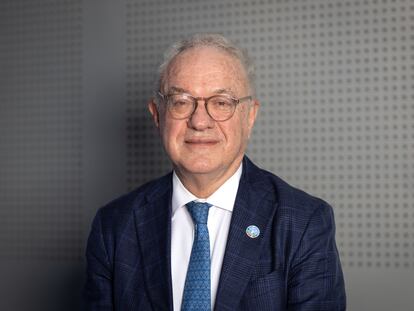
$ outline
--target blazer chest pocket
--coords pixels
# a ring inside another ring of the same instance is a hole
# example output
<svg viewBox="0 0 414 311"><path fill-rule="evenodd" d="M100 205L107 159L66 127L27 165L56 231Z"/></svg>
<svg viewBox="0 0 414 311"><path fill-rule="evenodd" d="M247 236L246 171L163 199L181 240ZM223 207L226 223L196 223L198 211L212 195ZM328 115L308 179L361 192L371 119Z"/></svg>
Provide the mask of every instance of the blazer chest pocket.
<svg viewBox="0 0 414 311"><path fill-rule="evenodd" d="M273 272L262 277L251 280L248 284L241 303L239 310L259 310L263 311L268 310L283 310L282 306L285 305L285 288L283 274L278 271L273 271Z"/></svg>

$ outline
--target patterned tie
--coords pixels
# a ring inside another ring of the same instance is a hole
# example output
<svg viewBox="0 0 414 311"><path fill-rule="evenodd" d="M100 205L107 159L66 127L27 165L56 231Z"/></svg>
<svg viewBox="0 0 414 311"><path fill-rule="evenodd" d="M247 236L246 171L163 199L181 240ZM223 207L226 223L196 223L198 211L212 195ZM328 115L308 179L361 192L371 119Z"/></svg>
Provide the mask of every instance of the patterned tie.
<svg viewBox="0 0 414 311"><path fill-rule="evenodd" d="M207 221L209 209L212 205L207 203L202 203L193 201L186 204L187 208L190 213L195 224L195 235L190 260L187 272L184 290L181 311L211 311L210 270L210 250L209 235L207 225Z"/></svg>

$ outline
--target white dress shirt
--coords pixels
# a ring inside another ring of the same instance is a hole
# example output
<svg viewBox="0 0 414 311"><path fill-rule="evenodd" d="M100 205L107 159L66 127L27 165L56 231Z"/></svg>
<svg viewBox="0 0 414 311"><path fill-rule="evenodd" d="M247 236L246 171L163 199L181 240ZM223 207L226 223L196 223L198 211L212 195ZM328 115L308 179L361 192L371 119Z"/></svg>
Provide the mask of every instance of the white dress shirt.
<svg viewBox="0 0 414 311"><path fill-rule="evenodd" d="M209 231L211 263L211 307L214 308L215 299L228 235L232 213L242 171L242 164L237 171L218 189L207 199L199 199L187 190L174 171L173 176L172 214L171 237L171 264L172 280L173 300L174 310L177 311L181 310L182 297L185 284L186 275L191 253L194 236L194 225L190 214L185 206L187 203L195 200L212 204L210 208L207 225Z"/></svg>

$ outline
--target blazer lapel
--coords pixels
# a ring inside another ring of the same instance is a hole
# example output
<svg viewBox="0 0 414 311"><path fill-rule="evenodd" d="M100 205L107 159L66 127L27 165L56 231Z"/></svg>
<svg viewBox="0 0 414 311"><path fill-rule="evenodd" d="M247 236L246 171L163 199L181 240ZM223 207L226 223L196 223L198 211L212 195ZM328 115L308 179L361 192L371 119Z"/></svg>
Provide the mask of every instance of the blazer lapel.
<svg viewBox="0 0 414 311"><path fill-rule="evenodd" d="M269 227L276 209L275 205L276 200L273 192L266 189L269 185L265 183L264 178L259 169L255 166L245 157L243 164L243 173L240 183L235 203L220 277L215 306L215 310L234 310L238 306L260 254L263 240ZM246 228L251 225L256 225L260 230L260 235L255 238L249 237L246 233Z"/></svg>
<svg viewBox="0 0 414 311"><path fill-rule="evenodd" d="M146 198L147 202L135 210L135 222L137 233L138 241L143 263L144 281L148 295L154 310L173 310L172 295L170 253L171 215L171 196L172 192L171 181L171 173L161 180L149 193Z"/></svg>

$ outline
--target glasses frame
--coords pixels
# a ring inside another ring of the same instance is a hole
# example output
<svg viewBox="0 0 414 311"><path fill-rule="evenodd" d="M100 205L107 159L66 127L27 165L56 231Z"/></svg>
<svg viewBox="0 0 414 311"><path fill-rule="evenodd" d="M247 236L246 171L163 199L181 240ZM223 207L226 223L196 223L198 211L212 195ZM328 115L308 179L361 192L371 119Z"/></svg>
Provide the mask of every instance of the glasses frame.
<svg viewBox="0 0 414 311"><path fill-rule="evenodd" d="M167 107L168 111L170 111L172 117L177 120L181 120L189 118L193 115L197 108L200 100L204 101L204 105L207 113L212 120L219 122L223 122L228 120L233 117L236 109L237 105L247 100L252 100L252 96L250 95L240 98L235 98L228 94L218 94L208 97L195 97L190 94L186 93L181 93L163 94L158 90L157 94L165 103ZM228 118L218 120L211 115L208 109L208 104L209 100L218 96L222 97L226 97L234 102L233 108L232 112ZM171 105L168 105L168 101L169 97L178 95L184 95L192 99L193 103L193 108L191 112L184 117L180 117L178 118L172 115L174 114L170 110Z"/></svg>

